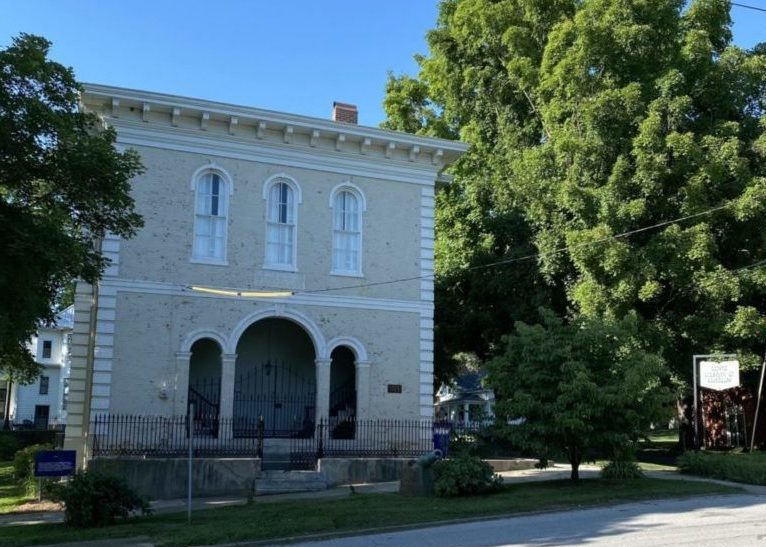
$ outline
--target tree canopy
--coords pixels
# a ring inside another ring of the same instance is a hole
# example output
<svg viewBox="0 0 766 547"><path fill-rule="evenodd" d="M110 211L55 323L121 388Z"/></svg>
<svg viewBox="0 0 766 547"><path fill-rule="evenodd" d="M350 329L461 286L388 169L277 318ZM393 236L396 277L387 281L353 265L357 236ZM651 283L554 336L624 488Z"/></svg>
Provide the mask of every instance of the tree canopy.
<svg viewBox="0 0 766 547"><path fill-rule="evenodd" d="M733 45L727 0L447 0L441 3L437 27L428 34L429 54L418 58L421 69L418 77L391 78L386 104L387 126L446 136L454 134L471 144L471 150L455 169L455 180L437 197L437 345L440 332L449 334L437 367L449 373L449 356L457 351L498 352L501 334L511 332L515 321L538 322L537 307L543 304L568 321L578 317L617 319L635 313L642 335L682 379L690 376L690 355L722 350L739 352L753 364L765 336L766 299L766 183L766 55L762 46L747 52ZM536 258L487 269L476 267L530 254Z"/></svg>
<svg viewBox="0 0 766 547"><path fill-rule="evenodd" d="M134 212L129 180L142 170L138 155L133 151L117 152L114 147L116 135L95 114L83 112L79 107L80 89L72 70L47 59L50 43L42 37L22 34L0 53L0 258L0 369L18 379L29 381L38 371L25 345L39 325L52 320L57 296L77 277L95 283L105 266L97 243L108 232L129 238L142 224L140 216Z"/></svg>
<svg viewBox="0 0 766 547"><path fill-rule="evenodd" d="M518 322L513 335L507 337L505 351L489 362L490 381L495 389L498 401L494 412L503 419L523 418L522 422L506 429L515 445L542 459L550 459L565 454L572 467L572 479L577 480L580 463L599 455L615 458L626 445L637 440L648 423L667 417L671 393L662 383L667 373L663 358L652 352L640 335L639 323L633 314L619 321L581 317L567 324L548 310L541 313L543 324L531 326Z"/></svg>

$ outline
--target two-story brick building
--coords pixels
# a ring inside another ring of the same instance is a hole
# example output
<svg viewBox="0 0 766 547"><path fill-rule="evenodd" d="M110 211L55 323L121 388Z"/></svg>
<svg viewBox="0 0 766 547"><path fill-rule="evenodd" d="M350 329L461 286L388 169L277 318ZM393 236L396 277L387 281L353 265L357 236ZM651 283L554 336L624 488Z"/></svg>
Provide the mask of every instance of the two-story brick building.
<svg viewBox="0 0 766 547"><path fill-rule="evenodd" d="M353 107L337 103L333 121L140 91L87 84L81 102L117 130L118 146L137 149L147 170L133 181L132 192L145 225L130 241L107 237L101 247L111 264L98 286L78 285L72 349L67 444L78 449L85 444L89 422L95 414L185 415L188 403L226 418L264 416L267 431L276 435L309 426L321 417L351 415L360 418L428 418L433 414L433 327L434 187L444 168L464 152L464 144L357 126Z"/></svg>

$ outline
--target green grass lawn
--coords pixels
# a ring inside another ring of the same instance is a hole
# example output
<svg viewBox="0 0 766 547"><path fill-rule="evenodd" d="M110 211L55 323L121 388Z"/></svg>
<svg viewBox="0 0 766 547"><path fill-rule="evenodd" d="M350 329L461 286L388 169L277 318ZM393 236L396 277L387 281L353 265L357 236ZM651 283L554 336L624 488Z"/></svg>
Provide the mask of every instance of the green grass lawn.
<svg viewBox="0 0 766 547"><path fill-rule="evenodd" d="M27 494L26 489L14 480L12 462L8 461L0 462L0 514L7 513L14 510L20 505L33 499L33 496Z"/></svg>
<svg viewBox="0 0 766 547"><path fill-rule="evenodd" d="M674 497L735 493L741 490L708 483L653 479L618 481L590 479L574 484L567 480L512 485L495 494L468 498L409 498L394 494L359 494L337 500L277 502L242 506L194 512L192 525L187 525L184 513L168 514L137 518L127 522L105 528L80 531L62 525L48 524L3 528L0 532L0 545L22 545L137 536L147 536L158 545L173 545L206 544L287 537L307 534L339 532L386 526L422 524L462 518L610 504L628 501Z"/></svg>
<svg viewBox="0 0 766 547"><path fill-rule="evenodd" d="M646 439L639 441L637 448L636 457L642 469L646 471L657 471L661 470L672 471L677 470L676 463L676 459L680 453L677 430L657 430L650 433Z"/></svg>
<svg viewBox="0 0 766 547"><path fill-rule="evenodd" d="M726 480L759 485L766 485L766 453L762 452L745 453L737 451L719 452L707 450L709 451L687 452L680 458L679 463L680 470L684 473Z"/></svg>

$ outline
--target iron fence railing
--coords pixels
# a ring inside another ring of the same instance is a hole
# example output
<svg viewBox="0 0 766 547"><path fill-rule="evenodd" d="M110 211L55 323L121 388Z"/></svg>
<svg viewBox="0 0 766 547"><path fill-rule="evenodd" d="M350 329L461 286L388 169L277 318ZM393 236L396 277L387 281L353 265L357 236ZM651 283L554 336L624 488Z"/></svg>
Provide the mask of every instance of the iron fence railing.
<svg viewBox="0 0 766 547"><path fill-rule="evenodd" d="M192 454L197 457L225 456L230 457L258 457L262 455L263 439L263 421L234 418L221 418L217 416L206 416L195 413L194 419L190 420L188 416L168 416L100 415L95 417L90 429L91 449L94 457L111 456L177 457L188 454L189 446L190 422L193 428L192 443Z"/></svg>
<svg viewBox="0 0 766 547"><path fill-rule="evenodd" d="M195 413L191 420L186 416L170 416L99 415L95 417L91 425L92 452L94 457L113 456L178 457L188 454L190 427L193 427L192 450L195 457L262 457L264 449L264 432L269 426L263 419L221 418L217 416L206 417ZM359 419L352 417L331 417L322 419L308 430L303 426L297 428L285 439L271 439L275 450L288 451L292 468L312 469L319 458L416 458L439 447L445 453L453 424L446 422L435 422L429 419L395 420ZM477 428L464 428L457 424L462 436L477 432Z"/></svg>

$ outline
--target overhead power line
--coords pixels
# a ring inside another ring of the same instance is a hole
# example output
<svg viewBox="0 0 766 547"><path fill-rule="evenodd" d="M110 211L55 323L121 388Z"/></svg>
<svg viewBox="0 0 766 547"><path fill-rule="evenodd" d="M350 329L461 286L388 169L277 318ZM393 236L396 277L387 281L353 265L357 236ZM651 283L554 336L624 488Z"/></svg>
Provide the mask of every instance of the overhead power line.
<svg viewBox="0 0 766 547"><path fill-rule="evenodd" d="M764 8L736 2L731 2L731 5L743 8L766 13L766 8Z"/></svg>
<svg viewBox="0 0 766 547"><path fill-rule="evenodd" d="M581 243L574 245L512 258L498 260L490 263L472 266L465 268L466 271L471 271L491 268L538 258L544 256L554 255L569 251L574 248L580 248L629 237L636 234L652 230L714 213L731 206L734 202L728 203L699 212L628 231L598 239ZM300 291L302 293L311 293L328 292L349 289L355 289L386 285L433 278L435 273L424 275L414 276L383 281L310 290Z"/></svg>

